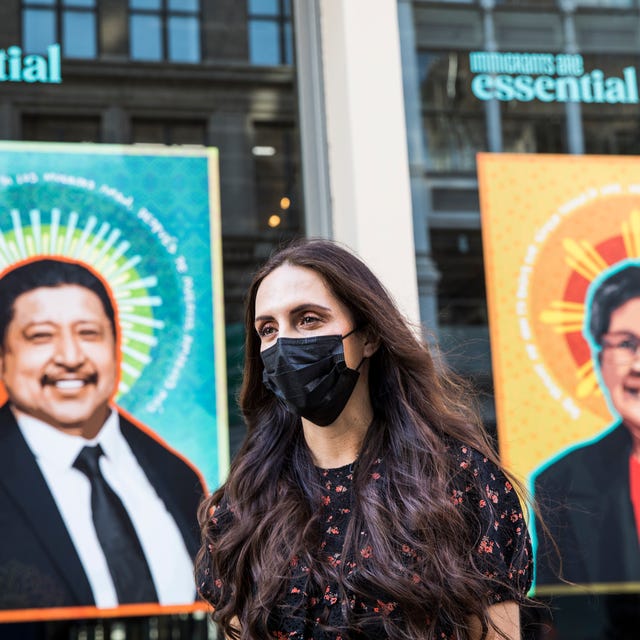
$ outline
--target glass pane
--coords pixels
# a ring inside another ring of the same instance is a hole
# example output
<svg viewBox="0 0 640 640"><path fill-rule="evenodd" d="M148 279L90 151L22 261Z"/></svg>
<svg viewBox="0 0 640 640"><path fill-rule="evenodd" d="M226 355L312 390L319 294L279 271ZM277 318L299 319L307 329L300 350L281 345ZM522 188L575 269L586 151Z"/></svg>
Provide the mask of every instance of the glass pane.
<svg viewBox="0 0 640 640"><path fill-rule="evenodd" d="M132 122L132 141L135 143L145 143L168 144L164 123L160 121L142 121L134 119Z"/></svg>
<svg viewBox="0 0 640 640"><path fill-rule="evenodd" d="M70 7L85 7L92 8L96 6L96 0L63 0L62 5Z"/></svg>
<svg viewBox="0 0 640 640"><path fill-rule="evenodd" d="M198 12L199 8L199 0L168 0L168 7L170 11L181 11Z"/></svg>
<svg viewBox="0 0 640 640"><path fill-rule="evenodd" d="M505 5L537 7L543 6L550 7L554 7L556 4L556 0L497 0L496 5Z"/></svg>
<svg viewBox="0 0 640 640"><path fill-rule="evenodd" d="M263 15L270 15L275 16L279 15L279 11L278 0L249 0L249 14L252 15L256 14Z"/></svg>
<svg viewBox="0 0 640 640"><path fill-rule="evenodd" d="M55 5L56 1L57 0L24 0L23 5L26 7L30 5Z"/></svg>
<svg viewBox="0 0 640 640"><path fill-rule="evenodd" d="M292 27L290 23L286 23L284 26L284 63L289 65L293 65L293 50L292 31Z"/></svg>
<svg viewBox="0 0 640 640"><path fill-rule="evenodd" d="M634 4L634 0L575 0L575 4L578 6L588 7L609 8L632 8Z"/></svg>
<svg viewBox="0 0 640 640"><path fill-rule="evenodd" d="M507 117L503 118L503 151L517 153L567 153L566 126L566 121L562 118L547 116L528 119Z"/></svg>
<svg viewBox="0 0 640 640"><path fill-rule="evenodd" d="M640 127L636 118L624 118L611 119L605 115L598 117L585 117L583 121L585 145L585 153L624 155L640 155Z"/></svg>
<svg viewBox="0 0 640 640"><path fill-rule="evenodd" d="M484 104L474 96L470 88L471 82L467 52L438 53L440 52L424 52L419 55L424 133L431 170L437 171L475 171L475 153L486 149L486 130Z"/></svg>
<svg viewBox="0 0 640 640"><path fill-rule="evenodd" d="M130 0L130 9L136 9L159 10L161 7L161 0Z"/></svg>
<svg viewBox="0 0 640 640"><path fill-rule="evenodd" d="M198 62L200 59L200 50L199 27L197 18L193 17L171 17L168 21L169 49L169 59L173 61L186 62Z"/></svg>
<svg viewBox="0 0 640 640"><path fill-rule="evenodd" d="M431 229L432 255L441 274L441 278L438 284L438 312L440 324L449 326L454 325L487 325L487 315L481 234L479 230L465 229L458 230L440 229Z"/></svg>
<svg viewBox="0 0 640 640"><path fill-rule="evenodd" d="M71 142L100 142L100 117L58 116L33 116L25 115L22 120L24 139L36 141Z"/></svg>
<svg viewBox="0 0 640 640"><path fill-rule="evenodd" d="M23 12L23 45L25 53L38 54L43 54L47 52L47 47L56 42L55 16L53 10L48 10L28 9Z"/></svg>
<svg viewBox="0 0 640 640"><path fill-rule="evenodd" d="M66 11L63 16L63 53L65 57L76 58L95 58L97 53L96 48L96 35L95 14L91 13Z"/></svg>
<svg viewBox="0 0 640 640"><path fill-rule="evenodd" d="M277 23L269 21L262 21L252 20L249 25L249 58L251 63L261 65L276 65L280 64L280 53L278 27Z"/></svg>
<svg viewBox="0 0 640 640"><path fill-rule="evenodd" d="M283 4L284 8L283 10L284 16L289 17L291 16L291 0L284 0Z"/></svg>
<svg viewBox="0 0 640 640"><path fill-rule="evenodd" d="M293 230L299 228L299 201L297 185L299 184L299 158L297 144L293 130L285 126L260 125L255 128L254 141L257 147L274 149L277 153L267 156L254 155L256 189L255 193L260 219L260 224L263 229Z"/></svg>
<svg viewBox="0 0 640 640"><path fill-rule="evenodd" d="M130 19L130 41L131 58L138 60L162 60L161 24L161 20L158 16L138 15L133 15Z"/></svg>

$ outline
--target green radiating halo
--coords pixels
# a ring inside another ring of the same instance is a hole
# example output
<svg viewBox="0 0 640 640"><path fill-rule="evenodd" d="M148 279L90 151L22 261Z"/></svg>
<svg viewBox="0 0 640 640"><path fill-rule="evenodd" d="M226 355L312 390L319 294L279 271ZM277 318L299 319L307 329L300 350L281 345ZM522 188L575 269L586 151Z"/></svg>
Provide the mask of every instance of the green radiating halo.
<svg viewBox="0 0 640 640"><path fill-rule="evenodd" d="M0 270L4 270L16 262L39 256L61 256L87 264L100 274L109 286L115 302L120 328L121 352L121 376L116 398L126 395L151 361L151 351L158 341L156 333L164 328L164 322L154 317L154 311L164 303L156 290L158 283L155 275L145 276L139 271L143 258L132 251L130 243L122 236L122 232L108 222L99 220L97 216L91 214L82 228L78 224L79 216L74 210L66 214L55 208L50 211L50 223L43 224L40 210L32 209L29 213L29 225L23 225L20 211L14 208L10 212L11 224L0 229Z"/></svg>

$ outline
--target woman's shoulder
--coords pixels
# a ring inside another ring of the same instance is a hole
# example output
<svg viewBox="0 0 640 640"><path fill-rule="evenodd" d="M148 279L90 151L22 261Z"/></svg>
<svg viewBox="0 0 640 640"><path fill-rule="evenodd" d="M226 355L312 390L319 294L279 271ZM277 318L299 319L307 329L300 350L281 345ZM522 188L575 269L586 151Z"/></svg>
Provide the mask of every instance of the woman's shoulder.
<svg viewBox="0 0 640 640"><path fill-rule="evenodd" d="M521 502L516 490L502 468L488 455L466 444L454 443L449 449L459 470L454 477L453 500L456 505L463 509L476 538L474 555L478 564L485 576L491 580L491 589L488 597L491 602L511 599L522 600L530 587L532 576L532 562L531 543Z"/></svg>
<svg viewBox="0 0 640 640"><path fill-rule="evenodd" d="M447 446L453 458L455 470L452 478L454 502L469 509L482 519L494 519L496 512L501 512L502 516L510 519L517 513L519 521L522 517L522 507L517 493L511 481L505 472L489 454L482 452L467 444L458 442L452 442Z"/></svg>
<svg viewBox="0 0 640 640"><path fill-rule="evenodd" d="M448 451L452 458L454 467L458 474L467 477L482 480L488 480L493 481L505 478L505 473L488 453L484 453L469 445L456 440L449 440L446 445Z"/></svg>

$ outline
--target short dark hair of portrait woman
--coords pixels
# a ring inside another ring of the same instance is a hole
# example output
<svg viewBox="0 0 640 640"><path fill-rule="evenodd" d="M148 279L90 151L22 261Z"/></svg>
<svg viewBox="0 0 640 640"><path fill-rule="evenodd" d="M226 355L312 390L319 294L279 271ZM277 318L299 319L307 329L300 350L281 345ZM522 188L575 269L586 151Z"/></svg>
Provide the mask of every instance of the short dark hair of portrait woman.
<svg viewBox="0 0 640 640"><path fill-rule="evenodd" d="M599 283L592 296L590 309L588 310L589 318L588 328L592 338L596 344L601 344L602 337L608 330L612 313L631 299L640 298L640 265L630 264L608 276Z"/></svg>
<svg viewBox="0 0 640 640"><path fill-rule="evenodd" d="M485 533L468 496L475 492L467 451L475 450L477 459L499 463L479 420L469 405L466 389L438 363L374 274L358 257L336 243L322 240L300 240L279 251L257 272L248 291L245 321L246 332L244 378L239 402L248 427L248 435L232 464L228 480L200 509L204 545L195 564L200 586L213 574L220 589L213 598L203 594L215 607L214 618L226 635L245 639L270 638L269 623L274 615L287 615L279 606L286 588L293 557L309 566L309 590L337 583L339 597L373 598L380 593L397 604L398 616L377 615L388 639L432 639L444 628L456 638L470 638L469 619L476 618L488 629L487 606L500 599L522 599L499 575L489 578L476 553ZM367 432L353 472L354 500L341 558L351 558L358 568L349 574L322 558L320 547L322 485L303 437L300 420L264 385L259 337L254 328L256 295L263 280L283 264L313 270L352 315L354 326L380 341L369 363L369 389L374 418ZM352 629L365 629L371 621L344 607L347 624L344 637L355 637ZM363 536L373 553L364 560L361 552ZM385 469L379 482L371 482L380 466ZM527 569L517 580L528 581ZM410 560L403 550L411 549Z"/></svg>

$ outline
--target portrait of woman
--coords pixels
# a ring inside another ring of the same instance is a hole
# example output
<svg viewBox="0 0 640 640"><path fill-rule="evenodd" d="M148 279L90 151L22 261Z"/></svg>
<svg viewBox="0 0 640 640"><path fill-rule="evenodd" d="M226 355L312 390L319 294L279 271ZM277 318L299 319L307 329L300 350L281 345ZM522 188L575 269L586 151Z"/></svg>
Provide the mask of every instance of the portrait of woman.
<svg viewBox="0 0 640 640"><path fill-rule="evenodd" d="M203 502L200 510L203 544L195 565L199 592L213 607L213 619L226 637L253 640L269 638L301 640L412 639L520 639L519 610L531 583L531 544L514 483L505 473L462 388L395 306L392 298L367 266L347 248L325 240L301 240L276 252L255 276L247 296L244 378L239 402L249 431L224 485Z"/></svg>

